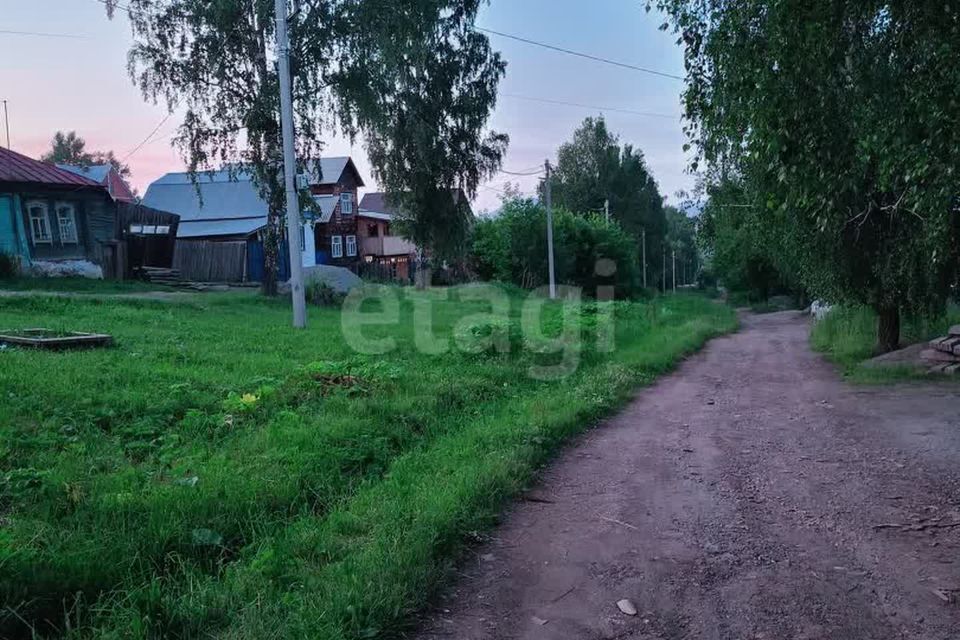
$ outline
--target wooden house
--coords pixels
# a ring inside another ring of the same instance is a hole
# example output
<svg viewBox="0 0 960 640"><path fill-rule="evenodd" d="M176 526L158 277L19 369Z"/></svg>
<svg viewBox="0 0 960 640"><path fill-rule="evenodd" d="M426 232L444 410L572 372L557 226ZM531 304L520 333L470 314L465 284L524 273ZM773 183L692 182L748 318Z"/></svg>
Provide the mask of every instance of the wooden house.
<svg viewBox="0 0 960 640"><path fill-rule="evenodd" d="M157 248L157 243L167 243L171 254L178 220L177 216L161 211L155 211L130 203L117 203L105 186L91 178L44 163L7 149L0 148L0 251L14 257L23 271L43 275L75 275L122 278L130 275L133 269L128 250L128 236L141 218L152 223L151 234L154 251L151 255L161 256L165 253ZM133 235L144 235L141 230Z"/></svg>

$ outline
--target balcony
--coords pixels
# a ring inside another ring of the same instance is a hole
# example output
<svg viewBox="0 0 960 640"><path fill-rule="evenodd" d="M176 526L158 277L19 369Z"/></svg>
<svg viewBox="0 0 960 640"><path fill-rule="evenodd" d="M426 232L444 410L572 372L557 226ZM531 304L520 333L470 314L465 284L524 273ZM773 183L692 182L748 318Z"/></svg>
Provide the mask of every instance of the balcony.
<svg viewBox="0 0 960 640"><path fill-rule="evenodd" d="M361 239L361 256L371 255L376 256L392 256L409 255L417 252L414 244L404 238L397 236L381 236L379 237L369 237Z"/></svg>

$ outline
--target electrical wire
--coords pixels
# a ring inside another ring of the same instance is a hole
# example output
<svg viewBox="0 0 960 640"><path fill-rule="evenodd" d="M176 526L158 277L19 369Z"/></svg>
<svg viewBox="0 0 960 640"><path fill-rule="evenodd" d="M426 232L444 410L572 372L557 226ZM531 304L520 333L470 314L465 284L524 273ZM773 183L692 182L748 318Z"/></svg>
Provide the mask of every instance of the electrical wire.
<svg viewBox="0 0 960 640"><path fill-rule="evenodd" d="M570 55L640 72L671 79L683 81L684 77L676 75L609 59L568 49L561 47L540 42L526 38L481 27L473 26L474 30L536 46Z"/></svg>
<svg viewBox="0 0 960 640"><path fill-rule="evenodd" d="M646 117L651 117L675 120L679 120L679 115L673 115L650 112L644 112L618 108L606 107L542 98L521 95L508 93L500 93L499 96L515 99L555 105L573 107L606 112L613 112Z"/></svg>
<svg viewBox="0 0 960 640"><path fill-rule="evenodd" d="M55 33L45 32L22 31L10 30L0 30L0 35L38 36L41 37L66 38L71 39L89 39L91 36L76 34Z"/></svg>
<svg viewBox="0 0 960 640"><path fill-rule="evenodd" d="M124 157L120 162L121 164L126 162L129 158L150 142L153 137L159 130L169 119L172 115L172 112L165 115L165 116L157 125L146 138L130 151Z"/></svg>

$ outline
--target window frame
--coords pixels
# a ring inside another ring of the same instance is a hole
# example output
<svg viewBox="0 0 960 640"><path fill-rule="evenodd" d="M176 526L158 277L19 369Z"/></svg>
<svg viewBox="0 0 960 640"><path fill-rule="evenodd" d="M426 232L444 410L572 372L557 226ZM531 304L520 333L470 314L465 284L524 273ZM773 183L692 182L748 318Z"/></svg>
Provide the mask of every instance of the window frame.
<svg viewBox="0 0 960 640"><path fill-rule="evenodd" d="M332 235L331 238L331 258L342 258L344 249L343 244L343 239L341 235Z"/></svg>
<svg viewBox="0 0 960 640"><path fill-rule="evenodd" d="M341 192L340 197L340 205L341 215L346 216L354 216L354 200L352 192L347 191L345 192Z"/></svg>
<svg viewBox="0 0 960 640"><path fill-rule="evenodd" d="M79 245L79 230L77 225L76 206L69 202L57 201L54 206L55 215L58 225L58 232L61 247L67 244ZM70 226L72 229L72 236L69 238L65 238L63 224L64 218L60 209L66 209L69 213Z"/></svg>
<svg viewBox="0 0 960 640"><path fill-rule="evenodd" d="M53 245L52 228L49 213L49 207L46 202L34 200L26 202L31 239L34 245L48 244ZM35 226L35 221L42 221L42 226L45 227L46 237L37 238L37 229ZM34 216L34 209L40 209L42 212L42 216Z"/></svg>
<svg viewBox="0 0 960 640"><path fill-rule="evenodd" d="M357 235L345 235L345 241L346 257L356 257L358 254ZM352 245L352 253L351 250L351 243Z"/></svg>

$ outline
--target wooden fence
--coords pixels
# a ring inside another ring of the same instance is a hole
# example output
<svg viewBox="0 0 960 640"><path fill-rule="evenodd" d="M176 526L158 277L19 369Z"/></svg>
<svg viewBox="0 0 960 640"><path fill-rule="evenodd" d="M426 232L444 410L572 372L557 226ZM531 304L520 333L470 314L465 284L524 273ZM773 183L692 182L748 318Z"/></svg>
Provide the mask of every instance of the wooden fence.
<svg viewBox="0 0 960 640"><path fill-rule="evenodd" d="M179 239L176 244L173 263L173 268L179 270L184 279L199 282L219 282L238 283L246 280L246 261L247 243L243 241L234 241L222 242Z"/></svg>

